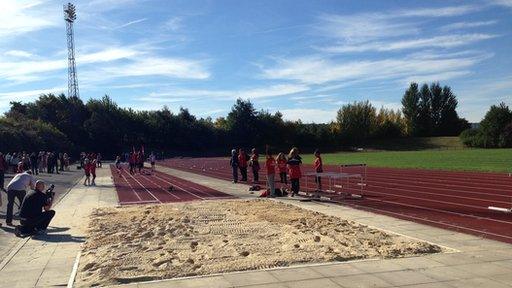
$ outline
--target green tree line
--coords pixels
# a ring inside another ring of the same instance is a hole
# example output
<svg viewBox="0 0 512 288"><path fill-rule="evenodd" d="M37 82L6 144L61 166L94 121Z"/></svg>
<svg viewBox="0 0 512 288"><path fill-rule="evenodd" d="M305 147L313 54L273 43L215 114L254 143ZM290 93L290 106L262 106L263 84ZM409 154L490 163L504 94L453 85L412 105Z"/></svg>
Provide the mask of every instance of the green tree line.
<svg viewBox="0 0 512 288"><path fill-rule="evenodd" d="M305 152L318 148L328 152L366 144L373 139L418 136L448 136L459 135L461 131L469 127L467 121L459 117L456 111L457 99L448 86L441 87L438 83L425 84L420 87L413 82L403 95L401 110L376 108L368 101L355 102L341 106L335 120L326 124L306 124L299 121L286 121L280 112L273 113L263 110L258 111L250 101L237 99L227 116L215 119L194 117L185 107L175 114L166 107L155 111L140 111L120 107L107 96L100 99L91 99L84 103L81 99L51 94L41 95L37 100L28 103L12 102L9 110L0 120L0 151L41 150L76 152L85 151L99 152L109 157L144 145L146 151L162 151L168 156L178 155L199 156L223 155L232 148L239 147L249 148L269 146L284 152L292 146L298 146Z"/></svg>

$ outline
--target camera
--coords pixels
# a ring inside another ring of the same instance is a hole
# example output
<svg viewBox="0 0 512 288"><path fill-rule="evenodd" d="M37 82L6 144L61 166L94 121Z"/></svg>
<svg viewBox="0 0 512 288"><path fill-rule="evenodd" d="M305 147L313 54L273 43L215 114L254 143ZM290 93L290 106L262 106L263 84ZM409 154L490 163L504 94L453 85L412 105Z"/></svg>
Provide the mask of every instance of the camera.
<svg viewBox="0 0 512 288"><path fill-rule="evenodd" d="M55 193L53 190L54 190L55 186L54 184L51 184L49 188L47 189L45 193L48 199L48 201L52 201L54 199Z"/></svg>

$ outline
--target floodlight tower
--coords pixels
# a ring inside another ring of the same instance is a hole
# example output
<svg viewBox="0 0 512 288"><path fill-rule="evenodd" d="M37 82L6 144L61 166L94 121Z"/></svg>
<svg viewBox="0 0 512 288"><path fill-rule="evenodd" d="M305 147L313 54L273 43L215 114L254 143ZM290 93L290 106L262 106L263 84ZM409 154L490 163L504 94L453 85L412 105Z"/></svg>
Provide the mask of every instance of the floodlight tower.
<svg viewBox="0 0 512 288"><path fill-rule="evenodd" d="M77 77L75 61L74 40L73 23L76 18L76 11L75 7L72 3L64 4L64 19L66 22L67 42L68 54L68 97L75 97L79 98L79 91Z"/></svg>

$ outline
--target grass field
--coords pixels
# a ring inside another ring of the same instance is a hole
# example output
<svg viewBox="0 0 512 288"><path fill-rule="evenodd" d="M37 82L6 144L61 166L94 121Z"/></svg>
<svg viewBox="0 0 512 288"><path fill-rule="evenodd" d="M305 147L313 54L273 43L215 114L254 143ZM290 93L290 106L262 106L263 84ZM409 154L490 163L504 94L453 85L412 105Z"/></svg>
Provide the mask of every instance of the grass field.
<svg viewBox="0 0 512 288"><path fill-rule="evenodd" d="M346 152L323 154L323 160L325 164L336 164L365 163L370 166L379 167L404 168L411 168L470 171L501 172L512 172L512 149L449 149L447 150L431 150L409 151L384 151L362 152ZM303 163L312 163L313 159L313 154L303 155Z"/></svg>

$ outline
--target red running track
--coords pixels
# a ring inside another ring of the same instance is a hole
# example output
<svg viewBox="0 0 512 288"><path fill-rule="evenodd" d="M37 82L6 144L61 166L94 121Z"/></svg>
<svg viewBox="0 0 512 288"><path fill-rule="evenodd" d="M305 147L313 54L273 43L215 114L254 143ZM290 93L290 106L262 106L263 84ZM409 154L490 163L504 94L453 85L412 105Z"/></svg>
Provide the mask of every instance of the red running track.
<svg viewBox="0 0 512 288"><path fill-rule="evenodd" d="M365 198L357 200L343 200L343 204L358 208L434 226L458 231L506 242L512 243L512 215L489 210L487 206L495 206L508 208L512 207L512 178L506 174L494 173L460 172L411 169L379 168L368 167L366 177ZM231 181L231 169L227 158L190 158L188 159L170 159L161 163L170 167ZM349 183L344 189L355 194L360 192L360 187L353 183ZM361 168L345 168L343 172L361 173ZM338 166L326 165L324 171L339 171ZM313 170L311 165L303 165L303 172L309 172ZM264 180L265 172L263 168L260 172L260 178ZM310 191L314 187L307 187L301 191ZM301 182L301 187L305 186L304 178ZM253 179L249 170L249 179Z"/></svg>
<svg viewBox="0 0 512 288"><path fill-rule="evenodd" d="M112 164L111 169L112 175L118 196L119 202L122 205L161 203L190 201L197 200L224 199L235 198L228 194L220 192L214 189L207 187L173 176L161 172L155 171L150 174L139 174L131 175L126 169L122 169L120 175ZM168 188L173 185L173 190L169 192Z"/></svg>

